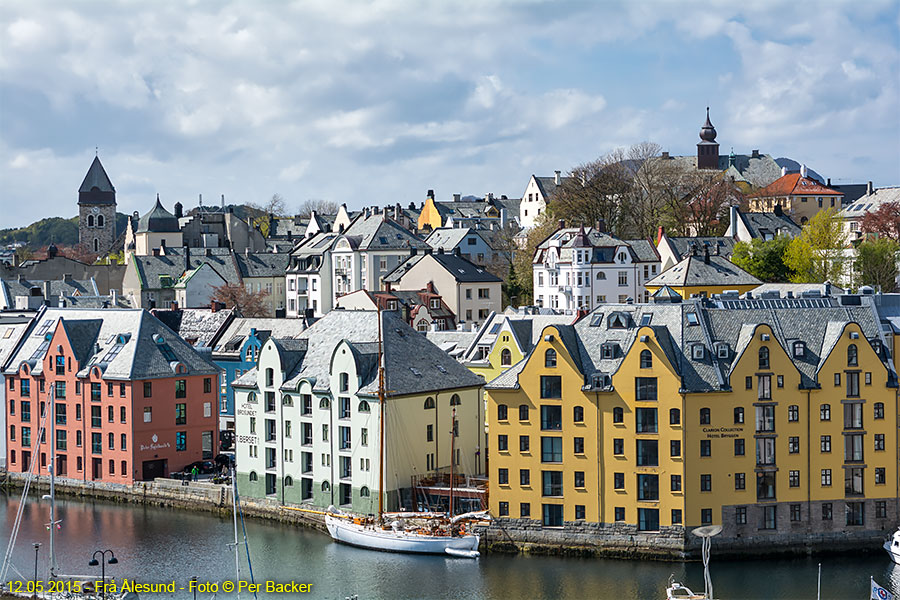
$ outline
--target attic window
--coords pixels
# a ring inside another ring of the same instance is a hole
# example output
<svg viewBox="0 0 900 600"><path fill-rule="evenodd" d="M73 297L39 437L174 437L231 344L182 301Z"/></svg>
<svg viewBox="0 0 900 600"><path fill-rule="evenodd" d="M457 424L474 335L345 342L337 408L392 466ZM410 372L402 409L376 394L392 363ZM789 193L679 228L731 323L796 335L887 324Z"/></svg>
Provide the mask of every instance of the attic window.
<svg viewBox="0 0 900 600"><path fill-rule="evenodd" d="M644 313L641 318L640 326L646 326L650 325L652 318L652 313Z"/></svg>
<svg viewBox="0 0 900 600"><path fill-rule="evenodd" d="M871 341L871 343L873 350L877 353L875 354L880 354L881 350L881 344L880 340L876 339L875 339Z"/></svg>
<svg viewBox="0 0 900 600"><path fill-rule="evenodd" d="M849 336L851 340L852 339L858 339L859 337L859 336L858 332L850 332Z"/></svg>
<svg viewBox="0 0 900 600"><path fill-rule="evenodd" d="M727 359L729 356L729 344L720 343L717 347L717 357L721 359Z"/></svg>
<svg viewBox="0 0 900 600"><path fill-rule="evenodd" d="M413 367L409 367L410 371L417 377L421 377L422 375L422 373L417 369Z"/></svg>
<svg viewBox="0 0 900 600"><path fill-rule="evenodd" d="M769 341L770 339L770 338L769 334L765 333L762 333L760 337L761 341Z"/></svg>
<svg viewBox="0 0 900 600"><path fill-rule="evenodd" d="M435 364L436 368L441 372L446 374L447 372L446 368L441 364Z"/></svg>
<svg viewBox="0 0 900 600"><path fill-rule="evenodd" d="M41 336L47 332L51 326L54 321L53 319L48 319L43 321L37 331L36 330L35 336Z"/></svg>
<svg viewBox="0 0 900 600"><path fill-rule="evenodd" d="M612 359L616 357L616 352L617 344L613 343L605 343L601 345L601 355L603 359Z"/></svg>
<svg viewBox="0 0 900 600"><path fill-rule="evenodd" d="M598 327L602 326L603 320L603 313L596 313L592 318L590 322L590 327Z"/></svg>
<svg viewBox="0 0 900 600"><path fill-rule="evenodd" d="M627 315L623 313L619 312L615 312L610 314L608 322L608 329L625 329L627 326Z"/></svg>
<svg viewBox="0 0 900 600"><path fill-rule="evenodd" d="M687 312L686 315L687 322L689 326L694 326L700 324L696 312Z"/></svg>
<svg viewBox="0 0 900 600"><path fill-rule="evenodd" d="M499 324L494 324L491 328L489 333L492 335L496 335L499 331L501 327L501 324L497 323Z"/></svg>
<svg viewBox="0 0 900 600"><path fill-rule="evenodd" d="M166 360L171 362L177 360L176 356L168 344L163 343L159 347L163 355Z"/></svg>
<svg viewBox="0 0 900 600"><path fill-rule="evenodd" d="M796 341L793 345L793 356L797 358L801 358L805 356L805 352L806 348L805 342L801 341Z"/></svg>
<svg viewBox="0 0 900 600"><path fill-rule="evenodd" d="M380 243L385 244L389 243L388 242L386 237L380 236L379 239Z"/></svg>
<svg viewBox="0 0 900 600"><path fill-rule="evenodd" d="M705 347L701 344L693 344L691 348L691 354L693 360L704 360L704 355Z"/></svg>

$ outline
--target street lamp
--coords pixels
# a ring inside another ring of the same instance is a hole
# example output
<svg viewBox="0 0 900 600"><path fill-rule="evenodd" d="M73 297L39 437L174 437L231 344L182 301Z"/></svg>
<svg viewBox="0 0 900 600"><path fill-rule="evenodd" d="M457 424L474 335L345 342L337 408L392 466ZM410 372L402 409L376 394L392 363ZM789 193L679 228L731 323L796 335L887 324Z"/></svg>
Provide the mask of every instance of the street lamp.
<svg viewBox="0 0 900 600"><path fill-rule="evenodd" d="M35 561L34 574L35 596L37 593L37 588L38 566L38 561L39 549L42 544L34 542L33 545L35 552Z"/></svg>
<svg viewBox="0 0 900 600"><path fill-rule="evenodd" d="M98 550L94 552L91 560L88 564L91 566L101 566L101 582L102 586L101 597L105 600L105 568L106 564L118 564L118 561L115 556L113 551L108 549L109 550ZM101 558L99 562L97 559L98 553ZM109 558L106 560L106 554L109 553Z"/></svg>

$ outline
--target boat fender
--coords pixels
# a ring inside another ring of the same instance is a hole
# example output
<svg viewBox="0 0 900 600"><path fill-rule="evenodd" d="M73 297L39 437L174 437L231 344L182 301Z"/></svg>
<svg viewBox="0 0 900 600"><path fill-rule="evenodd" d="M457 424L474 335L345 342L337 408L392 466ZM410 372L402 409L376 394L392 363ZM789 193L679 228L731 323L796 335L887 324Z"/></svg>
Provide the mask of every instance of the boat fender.
<svg viewBox="0 0 900 600"><path fill-rule="evenodd" d="M391 527L393 531L399 531L403 530L401 522L399 520L395 520L391 522Z"/></svg>

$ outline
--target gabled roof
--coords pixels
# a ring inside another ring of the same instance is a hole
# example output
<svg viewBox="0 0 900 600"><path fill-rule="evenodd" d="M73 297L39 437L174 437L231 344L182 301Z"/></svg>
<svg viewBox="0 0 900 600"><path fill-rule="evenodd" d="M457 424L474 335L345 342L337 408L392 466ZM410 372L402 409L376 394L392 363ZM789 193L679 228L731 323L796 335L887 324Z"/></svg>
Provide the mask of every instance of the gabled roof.
<svg viewBox="0 0 900 600"><path fill-rule="evenodd" d="M799 173L788 173L757 192L753 197L777 197L793 195L831 195L838 196L842 194L825 186L818 181L809 177L804 177Z"/></svg>
<svg viewBox="0 0 900 600"><path fill-rule="evenodd" d="M155 309L151 310L152 314L196 348L207 347L231 321L235 314L233 309L222 309L214 311L209 308L184 308L175 310Z"/></svg>
<svg viewBox="0 0 900 600"><path fill-rule="evenodd" d="M270 337L276 339L295 338L306 329L305 319L266 318L238 318L232 320L224 331L217 338L214 342L213 353L215 357L237 356L243 344L251 334L251 330L256 330L257 337L264 341Z"/></svg>
<svg viewBox="0 0 900 600"><path fill-rule="evenodd" d="M533 176L538 187L545 199L550 198L556 192L557 188L569 181L574 181L575 177L560 177L560 184L557 186L555 176L547 177L540 177L532 175Z"/></svg>
<svg viewBox="0 0 900 600"><path fill-rule="evenodd" d="M401 283L403 276L422 261L429 265L435 265L442 268L459 282L482 282L489 283L502 282L502 280L481 267L456 254L438 253L426 254L428 255L419 254L411 256L383 278L385 283Z"/></svg>
<svg viewBox="0 0 900 600"><path fill-rule="evenodd" d="M266 277L273 277L284 276L290 258L290 254L280 253L253 253L247 254L235 253L235 259L241 274L241 278Z"/></svg>
<svg viewBox="0 0 900 600"><path fill-rule="evenodd" d="M762 282L722 256L708 255L708 261L706 255L688 255L687 257L644 284L651 287L668 285L674 287L691 287L708 285L721 286L735 286L758 285Z"/></svg>
<svg viewBox="0 0 900 600"><path fill-rule="evenodd" d="M795 237L800 234L801 228L788 216L782 213L780 215L774 212L746 212L736 211L739 217L742 221L753 238L764 239L770 236L774 237L780 234L788 235L791 237Z"/></svg>
<svg viewBox="0 0 900 600"><path fill-rule="evenodd" d="M174 285L186 270L184 251L183 247L166 247L166 254L158 256L146 255L142 256L131 255L128 267L136 269L141 283L141 289L162 289L161 278L169 277L170 285ZM189 249L190 268L195 268L202 263L207 263L225 280L231 282L242 282L241 277L234 260L232 251L228 248L214 248L198 249Z"/></svg>
<svg viewBox="0 0 900 600"><path fill-rule="evenodd" d="M724 236L694 237L675 237L665 236L665 240L669 243L670 248L679 260L684 258L690 253L691 245L696 244L702 250L707 246L710 250L711 254L718 254L722 256L729 257L732 255L735 243L733 238Z"/></svg>
<svg viewBox="0 0 900 600"><path fill-rule="evenodd" d="M352 246L360 250L426 248L430 247L425 242L417 237L408 230L382 212L377 214L373 214L366 218L357 218L344 233L344 236L350 240Z"/></svg>
<svg viewBox="0 0 900 600"><path fill-rule="evenodd" d="M98 157L96 155L79 189L79 193L89 193L93 191L108 192L114 193L115 189L110 180Z"/></svg>

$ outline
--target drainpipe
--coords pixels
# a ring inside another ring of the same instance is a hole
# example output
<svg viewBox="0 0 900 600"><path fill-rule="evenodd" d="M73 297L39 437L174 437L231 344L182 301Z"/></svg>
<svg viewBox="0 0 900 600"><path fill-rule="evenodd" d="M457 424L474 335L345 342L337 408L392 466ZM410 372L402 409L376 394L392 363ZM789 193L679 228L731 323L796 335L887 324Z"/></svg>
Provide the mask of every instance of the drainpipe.
<svg viewBox="0 0 900 600"><path fill-rule="evenodd" d="M813 442L811 438L811 390L807 390L807 466L807 532L811 533L812 512L811 511L811 455L813 446Z"/></svg>

